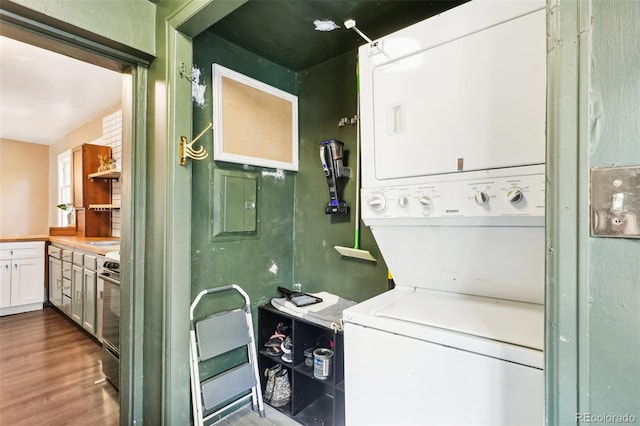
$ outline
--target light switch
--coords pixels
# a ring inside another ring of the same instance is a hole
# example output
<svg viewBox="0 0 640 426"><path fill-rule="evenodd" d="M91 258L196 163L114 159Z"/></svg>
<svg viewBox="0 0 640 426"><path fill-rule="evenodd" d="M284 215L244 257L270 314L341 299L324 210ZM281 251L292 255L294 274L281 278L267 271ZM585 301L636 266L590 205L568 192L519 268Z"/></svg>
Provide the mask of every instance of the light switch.
<svg viewBox="0 0 640 426"><path fill-rule="evenodd" d="M640 230L638 217L640 216L640 166L624 166L622 167L598 168L591 169L590 178L590 195L591 225L592 237L640 238Z"/></svg>
<svg viewBox="0 0 640 426"><path fill-rule="evenodd" d="M614 195L613 193L612 207L612 211L616 213L620 213L623 212L624 193L615 193Z"/></svg>

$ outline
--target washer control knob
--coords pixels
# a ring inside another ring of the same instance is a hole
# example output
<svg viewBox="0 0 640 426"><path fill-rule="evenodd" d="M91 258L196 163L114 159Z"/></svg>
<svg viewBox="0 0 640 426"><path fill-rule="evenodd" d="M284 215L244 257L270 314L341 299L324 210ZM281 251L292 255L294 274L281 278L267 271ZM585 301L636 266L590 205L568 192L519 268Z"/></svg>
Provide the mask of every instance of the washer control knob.
<svg viewBox="0 0 640 426"><path fill-rule="evenodd" d="M485 204L489 201L489 197L487 193L483 191L476 191L475 194L475 201L478 205L482 205Z"/></svg>
<svg viewBox="0 0 640 426"><path fill-rule="evenodd" d="M408 206L410 201L408 196L404 195L402 195L399 199L398 201L400 206L402 207L406 207Z"/></svg>
<svg viewBox="0 0 640 426"><path fill-rule="evenodd" d="M375 212L380 212L384 210L386 206L386 201L385 197L381 194L377 193L373 194L372 194L368 201L368 204L371 209Z"/></svg>
<svg viewBox="0 0 640 426"><path fill-rule="evenodd" d="M524 198L524 194L521 188L517 187L513 187L509 189L508 189L506 194L507 200L509 203L513 204L517 204L521 202Z"/></svg>

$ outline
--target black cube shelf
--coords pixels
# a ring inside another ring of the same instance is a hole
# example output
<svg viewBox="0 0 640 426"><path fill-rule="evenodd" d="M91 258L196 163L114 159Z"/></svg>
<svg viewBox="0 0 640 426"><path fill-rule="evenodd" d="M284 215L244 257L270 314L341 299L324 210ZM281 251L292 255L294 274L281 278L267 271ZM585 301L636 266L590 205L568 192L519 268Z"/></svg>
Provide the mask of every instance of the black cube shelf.
<svg viewBox="0 0 640 426"><path fill-rule="evenodd" d="M265 370L277 364L288 369L291 387L291 401L285 406L275 408L305 426L323 425L328 426L344 426L344 341L343 334L326 327L280 311L268 304L258 307L258 340L256 344L258 351L258 365L261 376L261 388L264 395L267 379L264 374ZM293 343L293 363L284 362L280 356L271 356L266 353L264 345L274 333L279 322L289 325ZM320 347L333 349L333 355L330 362L330 373L325 380L314 377L313 367L305 365L304 349ZM329 342L333 342L332 348Z"/></svg>

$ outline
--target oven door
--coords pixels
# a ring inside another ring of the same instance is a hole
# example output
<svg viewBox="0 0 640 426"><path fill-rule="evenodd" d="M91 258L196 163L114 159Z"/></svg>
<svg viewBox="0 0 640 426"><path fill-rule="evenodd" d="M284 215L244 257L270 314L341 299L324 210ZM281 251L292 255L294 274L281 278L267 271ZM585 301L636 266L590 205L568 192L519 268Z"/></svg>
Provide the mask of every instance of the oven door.
<svg viewBox="0 0 640 426"><path fill-rule="evenodd" d="M120 369L119 356L108 343L103 343L102 354L102 370L105 375L115 388L119 390L119 379Z"/></svg>
<svg viewBox="0 0 640 426"><path fill-rule="evenodd" d="M100 273L99 278L103 280L104 286L103 297L104 295L103 306L103 315L102 334L103 342L111 346L118 356L119 355L120 345L120 285L119 281L115 279L107 273Z"/></svg>
<svg viewBox="0 0 640 426"><path fill-rule="evenodd" d="M119 281L115 279L109 272L104 272L98 275L104 284L103 295L102 336L102 370L105 375L114 386L119 390L120 362L119 364L120 335L119 331L120 325L120 288Z"/></svg>

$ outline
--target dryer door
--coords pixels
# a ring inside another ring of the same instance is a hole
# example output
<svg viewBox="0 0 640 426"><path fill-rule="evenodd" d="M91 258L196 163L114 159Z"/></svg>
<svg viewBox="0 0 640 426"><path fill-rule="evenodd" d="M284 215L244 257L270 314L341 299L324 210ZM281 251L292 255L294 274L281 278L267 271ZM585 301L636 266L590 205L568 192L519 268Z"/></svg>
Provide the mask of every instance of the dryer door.
<svg viewBox="0 0 640 426"><path fill-rule="evenodd" d="M545 162L546 62L545 10L535 12L403 57L380 65L373 70L371 86L362 90L372 90L375 162L375 179L382 180L540 164ZM420 39L420 31L427 31L430 19L409 29L409 39ZM400 41L408 36L401 32L383 40L386 46ZM368 117L363 115L363 126Z"/></svg>

